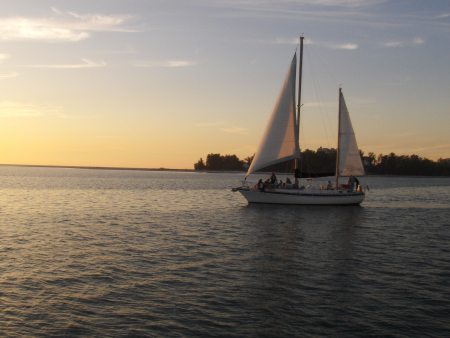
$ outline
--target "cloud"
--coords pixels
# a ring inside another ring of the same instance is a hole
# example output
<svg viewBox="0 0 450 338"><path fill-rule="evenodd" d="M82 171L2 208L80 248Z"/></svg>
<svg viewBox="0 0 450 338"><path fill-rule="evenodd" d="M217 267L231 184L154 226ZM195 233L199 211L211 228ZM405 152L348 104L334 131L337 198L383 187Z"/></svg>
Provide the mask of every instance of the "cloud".
<svg viewBox="0 0 450 338"><path fill-rule="evenodd" d="M438 15L437 14L436 18L441 19L449 18L450 17L450 13L443 13Z"/></svg>
<svg viewBox="0 0 450 338"><path fill-rule="evenodd" d="M335 49L350 50L355 50L359 48L358 44L354 43L343 43L345 44L333 45L329 47Z"/></svg>
<svg viewBox="0 0 450 338"><path fill-rule="evenodd" d="M225 124L223 121L217 121L213 122L204 122L196 123L195 125L196 127L205 128L217 127L221 126Z"/></svg>
<svg viewBox="0 0 450 338"><path fill-rule="evenodd" d="M212 0L214 1L208 0L208 2L217 5L227 6L234 7L246 7L265 8L268 6L284 6L288 5L295 6L300 6L302 5L307 6L330 7L341 7L348 8L367 7L380 4L386 2L386 0Z"/></svg>
<svg viewBox="0 0 450 338"><path fill-rule="evenodd" d="M142 62L138 62L134 64L135 67L150 68L180 68L193 66L197 64L195 61L185 60L168 60L164 61L158 61Z"/></svg>
<svg viewBox="0 0 450 338"><path fill-rule="evenodd" d="M299 38L297 37L287 38L279 37L278 37L273 40L269 41L269 43L278 44L299 45Z"/></svg>
<svg viewBox="0 0 450 338"><path fill-rule="evenodd" d="M314 45L326 48L332 49L351 50L355 50L359 48L359 44L351 42L343 43L336 43L332 42L318 41L307 38L304 38L304 45ZM278 37L272 40L260 41L262 42L274 44L280 44L299 45L299 37Z"/></svg>
<svg viewBox="0 0 450 338"><path fill-rule="evenodd" d="M326 6L349 7L364 7L376 5L386 2L386 0L300 0L295 2L300 3L306 3L316 5Z"/></svg>
<svg viewBox="0 0 450 338"><path fill-rule="evenodd" d="M384 43L383 44L384 47L389 48L398 48L408 46L417 46L421 45L425 43L425 40L421 37L415 37L415 38L407 40L391 40Z"/></svg>
<svg viewBox="0 0 450 338"><path fill-rule="evenodd" d="M205 128L213 128L214 130L218 130L227 133L234 134L243 135L247 134L247 129L242 127L231 126L227 126L227 123L223 121L214 121L212 122L204 122L196 123L195 125L196 127Z"/></svg>
<svg viewBox="0 0 450 338"><path fill-rule="evenodd" d="M70 42L80 41L89 38L90 34L87 32L74 30L66 24L53 22L46 19L31 19L18 17L16 18L12 18L0 19L0 39L5 40L30 40L53 41L72 41Z"/></svg>
<svg viewBox="0 0 450 338"><path fill-rule="evenodd" d="M25 65L25 67L36 68L58 69L77 69L92 68L96 68L105 67L106 63L103 61L97 62L87 59L83 58L82 60L81 58L82 63L74 64L43 64L29 65Z"/></svg>
<svg viewBox="0 0 450 338"><path fill-rule="evenodd" d="M1 53L0 54L0 63L1 63L5 60L10 58L10 55L9 54Z"/></svg>
<svg viewBox="0 0 450 338"><path fill-rule="evenodd" d="M221 131L228 133L235 134L243 135L247 134L247 130L246 128L238 127L230 127L226 128L221 128Z"/></svg>
<svg viewBox="0 0 450 338"><path fill-rule="evenodd" d="M61 107L43 104L39 105L27 103L12 101L0 101L0 117L38 117L46 115L51 115L62 116L61 111Z"/></svg>
<svg viewBox="0 0 450 338"><path fill-rule="evenodd" d="M438 150L443 150L448 152L450 148L450 143L436 143L428 146L423 146L415 148L415 151Z"/></svg>
<svg viewBox="0 0 450 338"><path fill-rule="evenodd" d="M424 44L425 42L425 40L423 38L419 37L415 37L412 42L414 43L412 44L419 45Z"/></svg>
<svg viewBox="0 0 450 338"><path fill-rule="evenodd" d="M375 24L382 26L386 26L390 20L385 15L381 16L370 9L374 6L385 2L388 0L195 0L210 7L224 9L220 11L221 15L243 18L280 18L298 21L310 20L315 22L320 21L326 21L327 25L332 21L350 23L348 22L373 25L374 18L378 19ZM396 26L399 23L395 22Z"/></svg>
<svg viewBox="0 0 450 338"><path fill-rule="evenodd" d="M129 15L110 15L88 14L80 14L73 12L68 12L67 15L76 20L72 23L72 27L79 30L100 31L127 32L138 32L138 29L128 28L122 26L133 17Z"/></svg>
<svg viewBox="0 0 450 338"><path fill-rule="evenodd" d="M20 75L16 72L11 72L9 73L0 73L0 79L5 79L18 77Z"/></svg>
<svg viewBox="0 0 450 338"><path fill-rule="evenodd" d="M300 41L298 36L296 37L276 37L275 39L269 40L261 40L259 41L263 43L278 44L295 45L299 45ZM312 40L308 38L305 38L304 40L304 44L312 44Z"/></svg>
<svg viewBox="0 0 450 338"><path fill-rule="evenodd" d="M0 40L25 40L55 42L75 42L88 39L93 31L108 31L131 32L137 31L124 26L132 17L128 15L111 15L89 14L80 14L73 12L64 12L52 7L53 16L48 18L10 17L4 18L0 18Z"/></svg>
<svg viewBox="0 0 450 338"><path fill-rule="evenodd" d="M404 45L404 43L400 41L388 41L383 44L383 45L388 48L394 48L403 47Z"/></svg>

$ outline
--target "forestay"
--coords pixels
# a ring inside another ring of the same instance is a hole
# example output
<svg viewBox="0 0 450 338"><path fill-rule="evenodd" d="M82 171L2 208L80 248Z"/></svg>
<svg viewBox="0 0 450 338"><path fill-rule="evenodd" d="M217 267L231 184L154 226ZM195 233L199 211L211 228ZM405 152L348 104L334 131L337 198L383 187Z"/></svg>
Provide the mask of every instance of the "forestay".
<svg viewBox="0 0 450 338"><path fill-rule="evenodd" d="M265 167L299 157L300 153L299 149L295 114L295 91L296 69L296 54L295 54L290 66L289 70L284 80L283 86L260 144L246 176Z"/></svg>
<svg viewBox="0 0 450 338"><path fill-rule="evenodd" d="M339 116L339 162L338 166L339 170L339 176L360 176L365 174L358 147L349 114L342 92L340 90L339 109L340 113Z"/></svg>

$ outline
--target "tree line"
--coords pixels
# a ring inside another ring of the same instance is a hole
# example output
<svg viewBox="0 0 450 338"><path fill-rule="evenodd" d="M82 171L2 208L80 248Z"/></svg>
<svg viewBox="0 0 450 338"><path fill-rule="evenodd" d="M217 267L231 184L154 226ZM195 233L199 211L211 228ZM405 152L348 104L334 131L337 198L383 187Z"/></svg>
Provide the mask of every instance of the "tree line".
<svg viewBox="0 0 450 338"><path fill-rule="evenodd" d="M380 175L413 175L436 176L450 176L450 159L441 159L435 161L415 155L397 155L393 153L386 155L370 152L366 155L360 149L360 154L367 174ZM332 148L324 148L320 147L316 151L307 149L301 152L301 170L303 176L325 173L335 173L336 149ZM212 171L243 171L247 170L253 159L254 155L247 157L242 160L235 155L222 155L218 153L212 153L207 155L205 162L202 157L198 162L194 164L194 169L199 171L203 170ZM294 161L289 161L284 163L278 164L260 170L268 172L273 171L291 173L294 171Z"/></svg>
<svg viewBox="0 0 450 338"><path fill-rule="evenodd" d="M252 161L253 157L248 157L244 160L240 160L236 155L222 155L218 153L211 153L206 156L206 161L204 162L202 157L198 162L194 164L194 170L202 170L215 171L219 170L230 171L242 171L246 170Z"/></svg>

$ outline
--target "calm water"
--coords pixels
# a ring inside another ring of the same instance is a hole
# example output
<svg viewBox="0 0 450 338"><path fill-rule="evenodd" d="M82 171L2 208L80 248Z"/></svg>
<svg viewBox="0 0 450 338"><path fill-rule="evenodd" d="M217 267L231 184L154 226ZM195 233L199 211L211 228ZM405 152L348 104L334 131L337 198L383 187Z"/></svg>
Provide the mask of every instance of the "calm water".
<svg viewBox="0 0 450 338"><path fill-rule="evenodd" d="M158 337L210 336L243 337L340 336L450 337L450 178L365 178L371 189L362 207L293 207L258 205L248 206L243 198L228 189L239 184L243 175L0 167L0 336L12 337L29 336L61 337L82 336L111 337L139 336Z"/></svg>

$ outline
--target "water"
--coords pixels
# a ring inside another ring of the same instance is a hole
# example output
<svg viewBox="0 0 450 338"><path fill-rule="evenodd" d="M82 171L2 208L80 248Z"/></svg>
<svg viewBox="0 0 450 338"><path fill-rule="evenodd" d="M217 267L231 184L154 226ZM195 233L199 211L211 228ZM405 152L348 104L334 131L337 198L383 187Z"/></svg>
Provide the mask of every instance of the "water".
<svg viewBox="0 0 450 338"><path fill-rule="evenodd" d="M439 337L450 336L450 178L393 178L369 177L363 182L372 188L361 207L293 207L260 205L248 206L243 198L228 188L238 185L243 175L0 167L0 337L61 337L84 336L109 337L184 337L217 336L232 337L351 336Z"/></svg>

